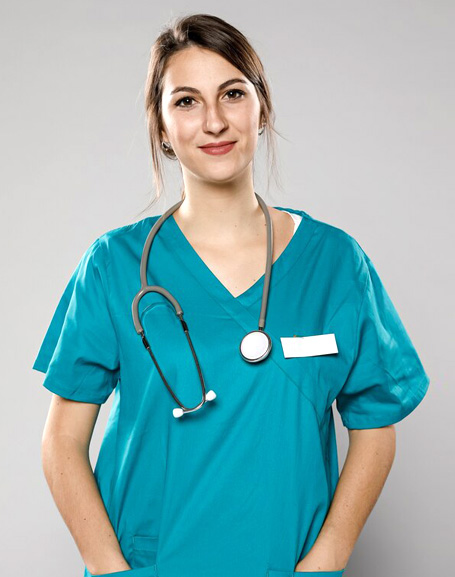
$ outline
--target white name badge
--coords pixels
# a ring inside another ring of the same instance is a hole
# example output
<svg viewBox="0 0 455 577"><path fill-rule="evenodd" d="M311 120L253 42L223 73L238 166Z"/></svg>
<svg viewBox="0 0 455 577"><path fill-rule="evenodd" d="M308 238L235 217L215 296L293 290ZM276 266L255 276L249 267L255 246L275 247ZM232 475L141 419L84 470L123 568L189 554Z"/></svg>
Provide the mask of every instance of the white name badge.
<svg viewBox="0 0 455 577"><path fill-rule="evenodd" d="M338 353L338 350L334 333L320 335L299 337L280 337L285 358L300 357L306 357L324 355Z"/></svg>

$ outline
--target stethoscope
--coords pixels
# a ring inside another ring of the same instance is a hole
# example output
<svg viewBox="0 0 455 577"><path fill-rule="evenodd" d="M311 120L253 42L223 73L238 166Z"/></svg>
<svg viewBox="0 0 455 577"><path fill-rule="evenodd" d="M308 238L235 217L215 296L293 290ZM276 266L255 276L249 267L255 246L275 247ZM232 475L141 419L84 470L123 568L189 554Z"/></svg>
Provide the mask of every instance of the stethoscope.
<svg viewBox="0 0 455 577"><path fill-rule="evenodd" d="M144 245L140 266L141 288L134 298L132 305L133 320L136 332L140 335L143 343L150 355L166 387L180 408L173 408L173 416L178 419L185 413L193 412L201 408L207 401L211 401L217 397L213 389L206 393L204 379L189 333L188 327L183 317L183 311L176 299L165 288L155 285L147 285L147 264L152 242L163 223L170 215L178 209L184 198L166 211L155 223L149 233ZM180 320L191 350L199 375L202 391L202 401L193 408L186 408L176 396L167 382L160 368L152 351L139 318L138 308L140 299L149 292L156 292L167 298L173 306L177 316ZM239 347L240 354L245 361L252 363L257 363L268 357L272 347L272 341L270 337L264 330L272 266L273 244L273 225L266 205L260 196L255 193L257 199L265 215L267 234L267 250L266 267L258 329L247 333L243 338Z"/></svg>

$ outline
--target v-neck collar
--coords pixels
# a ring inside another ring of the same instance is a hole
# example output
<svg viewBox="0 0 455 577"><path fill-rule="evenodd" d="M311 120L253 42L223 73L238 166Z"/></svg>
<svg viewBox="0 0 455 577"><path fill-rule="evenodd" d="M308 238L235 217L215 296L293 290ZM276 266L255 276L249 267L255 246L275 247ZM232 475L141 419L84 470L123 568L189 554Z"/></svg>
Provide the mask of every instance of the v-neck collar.
<svg viewBox="0 0 455 577"><path fill-rule="evenodd" d="M172 213L162 225L162 233L167 226L174 253L179 257L180 261L192 274L196 279L212 296L226 305L234 303L248 307L262 297L265 274L265 271L257 281L242 293L235 297L210 269L191 244L178 225ZM275 206L277 210L287 211L302 216L302 220L289 242L272 266L270 285L270 292L293 265L307 244L313 232L313 228L310 224L310 220L304 211L291 208L286 208Z"/></svg>

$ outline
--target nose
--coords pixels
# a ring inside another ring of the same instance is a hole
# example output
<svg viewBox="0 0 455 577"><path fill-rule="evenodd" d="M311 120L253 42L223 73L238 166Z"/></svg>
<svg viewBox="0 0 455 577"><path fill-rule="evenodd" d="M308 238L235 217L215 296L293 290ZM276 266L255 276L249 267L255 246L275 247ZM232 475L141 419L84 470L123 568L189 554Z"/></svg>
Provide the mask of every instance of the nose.
<svg viewBox="0 0 455 577"><path fill-rule="evenodd" d="M226 119L220 110L216 103L212 105L207 105L205 118L204 123L204 130L214 134L218 134L222 132L227 129L228 125Z"/></svg>

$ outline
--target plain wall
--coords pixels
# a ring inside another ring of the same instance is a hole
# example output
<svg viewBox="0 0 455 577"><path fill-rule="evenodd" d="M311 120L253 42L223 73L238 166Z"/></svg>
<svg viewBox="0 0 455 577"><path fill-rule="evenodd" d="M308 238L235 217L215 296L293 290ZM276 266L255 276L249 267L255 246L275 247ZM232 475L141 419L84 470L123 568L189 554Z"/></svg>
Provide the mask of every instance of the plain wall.
<svg viewBox="0 0 455 577"><path fill-rule="evenodd" d="M152 214L161 214L181 197L177 165L168 162L167 194L150 213L137 217L153 191L150 153L145 124L143 89L151 44L170 17L203 11L218 16L238 27L250 40L263 61L271 85L278 131L279 163L283 192L274 187L266 194L264 149L258 150L255 187L269 205L298 208L353 235L373 261L431 380L429 391L417 410L397 425L397 455L386 485L358 540L345 573L346 577L418 577L447 574L454 566L454 423L451 403L455 400L453 339L454 199L454 4L448 1L380 2L346 0L342 2L206 2L65 2L28 0L2 6L0 38L2 71L1 114L1 249L2 253L1 314L2 392L1 415L1 572L10 577L82 577L84 565L76 546L57 509L42 472L40 443L51 395L42 385L43 375L30 369L65 285L85 249L102 233ZM102 408L90 452L93 467L113 397ZM347 431L335 412L341 469L348 443Z"/></svg>

